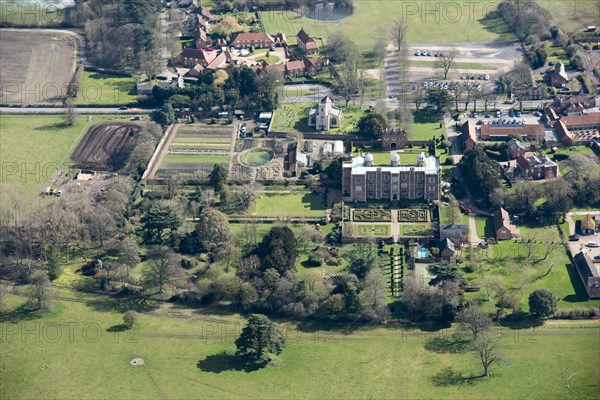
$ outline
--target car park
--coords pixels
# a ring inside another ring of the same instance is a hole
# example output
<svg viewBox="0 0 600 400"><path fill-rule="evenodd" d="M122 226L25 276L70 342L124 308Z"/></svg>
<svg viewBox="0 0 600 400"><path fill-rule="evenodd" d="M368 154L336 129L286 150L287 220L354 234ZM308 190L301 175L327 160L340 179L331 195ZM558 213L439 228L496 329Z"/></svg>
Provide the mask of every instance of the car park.
<svg viewBox="0 0 600 400"><path fill-rule="evenodd" d="M490 75L489 74L485 74L484 79L486 80L490 80Z"/></svg>

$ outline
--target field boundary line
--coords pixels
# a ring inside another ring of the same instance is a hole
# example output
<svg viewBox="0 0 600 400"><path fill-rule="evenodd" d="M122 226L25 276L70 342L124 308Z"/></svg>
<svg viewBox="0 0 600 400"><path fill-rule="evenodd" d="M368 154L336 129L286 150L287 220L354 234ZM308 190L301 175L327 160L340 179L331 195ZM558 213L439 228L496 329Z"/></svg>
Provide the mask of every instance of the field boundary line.
<svg viewBox="0 0 600 400"><path fill-rule="evenodd" d="M141 179L143 180L148 179L153 179L159 166L163 159L165 154L165 150L167 149L176 133L179 127L179 124L171 124L167 129L165 134L159 143L154 153L151 158L145 171Z"/></svg>

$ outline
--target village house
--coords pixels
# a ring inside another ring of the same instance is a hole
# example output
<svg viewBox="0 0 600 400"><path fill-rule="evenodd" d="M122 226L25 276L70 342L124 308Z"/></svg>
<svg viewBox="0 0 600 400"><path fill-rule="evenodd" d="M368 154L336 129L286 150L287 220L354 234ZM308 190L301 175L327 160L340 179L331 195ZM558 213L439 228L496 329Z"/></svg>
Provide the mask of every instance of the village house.
<svg viewBox="0 0 600 400"><path fill-rule="evenodd" d="M451 261L455 259L457 254L457 251L454 244L451 240L447 239L441 239L440 242L439 246L440 254L441 257L446 260Z"/></svg>
<svg viewBox="0 0 600 400"><path fill-rule="evenodd" d="M496 240L508 240L515 237L519 236L519 231L510 221L509 214L504 208L500 208L494 212L494 221Z"/></svg>
<svg viewBox="0 0 600 400"><path fill-rule="evenodd" d="M455 247L460 247L464 243L468 243L469 238L468 235L468 224L440 224L440 240L448 239L453 243Z"/></svg>
<svg viewBox="0 0 600 400"><path fill-rule="evenodd" d="M343 174L342 186L343 200L351 202L365 202L369 200L385 200L394 201L403 199L426 200L438 200L440 195L440 168L438 158L421 153L418 157L416 164L400 165L400 157L396 152L390 156L390 165L374 165L372 154L368 153L363 156L354 157L351 161L343 162L342 166Z"/></svg>
<svg viewBox="0 0 600 400"><path fill-rule="evenodd" d="M306 54L317 54L319 50L318 44L316 42L302 27L297 36L297 43L299 48Z"/></svg>
<svg viewBox="0 0 600 400"><path fill-rule="evenodd" d="M590 299L596 299L600 298L600 264L595 265L589 255L583 252L578 252L573 258L577 270L587 294Z"/></svg>
<svg viewBox="0 0 600 400"><path fill-rule="evenodd" d="M554 67L554 71L550 73L551 85L556 88L561 88L565 86L569 79L567 73L566 73L564 64L560 62L557 62Z"/></svg>
<svg viewBox="0 0 600 400"><path fill-rule="evenodd" d="M282 47L287 46L287 41L284 34L278 33L275 38L264 32L249 32L247 33L240 33L230 42L230 46L238 49L251 48L249 47L261 48Z"/></svg>
<svg viewBox="0 0 600 400"><path fill-rule="evenodd" d="M600 215L596 216L591 214L587 214L582 216L581 223L581 234L586 235L593 235L596 231L600 229Z"/></svg>
<svg viewBox="0 0 600 400"><path fill-rule="evenodd" d="M405 129L395 130L391 129L387 129L381 136L381 146L383 150L391 150L402 149L406 148L407 142L407 134Z"/></svg>
<svg viewBox="0 0 600 400"><path fill-rule="evenodd" d="M527 152L517 158L517 174L526 179L531 179L535 180L542 179L548 179L555 178L558 173L558 165L543 154L536 154L531 152Z"/></svg>
<svg viewBox="0 0 600 400"><path fill-rule="evenodd" d="M463 124L461 138L462 138L464 150L472 150L477 143L476 128L474 123L470 120L469 120Z"/></svg>
<svg viewBox="0 0 600 400"><path fill-rule="evenodd" d="M539 142L544 138L545 130L543 125L539 124L486 124L481 126L480 131L480 140L497 140L505 138L513 134L518 135L527 140Z"/></svg>
<svg viewBox="0 0 600 400"><path fill-rule="evenodd" d="M328 130L332 128L339 128L342 122L343 116L341 108L335 106L332 99L328 96L324 96L318 104L312 107L309 112L308 119L308 127L315 127L317 131Z"/></svg>
<svg viewBox="0 0 600 400"><path fill-rule="evenodd" d="M553 110L557 115L552 119L557 120L559 115L567 116L575 113L582 113L586 110L594 108L598 105L596 95L589 96L580 95L554 99L555 100L547 105L545 109L547 114L549 110Z"/></svg>
<svg viewBox="0 0 600 400"><path fill-rule="evenodd" d="M507 146L510 158L512 159L516 159L520 156L524 155L530 148L530 146L526 146L520 141L516 139L512 138L507 142Z"/></svg>

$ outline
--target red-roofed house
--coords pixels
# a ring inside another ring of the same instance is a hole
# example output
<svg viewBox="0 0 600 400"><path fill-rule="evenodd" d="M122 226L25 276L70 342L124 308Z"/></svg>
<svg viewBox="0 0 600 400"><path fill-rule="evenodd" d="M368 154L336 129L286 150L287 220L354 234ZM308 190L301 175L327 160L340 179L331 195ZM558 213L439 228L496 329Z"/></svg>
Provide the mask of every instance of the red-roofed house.
<svg viewBox="0 0 600 400"><path fill-rule="evenodd" d="M511 224L508 212L504 208L499 208L494 214L494 219L496 239L499 240L506 240L510 239L519 235L518 229L512 224Z"/></svg>
<svg viewBox="0 0 600 400"><path fill-rule="evenodd" d="M251 32L247 33L239 33L229 45L238 49L254 47L256 48L260 48L281 47L286 45L285 36L281 34L277 35L278 40L276 40L271 36L264 32Z"/></svg>
<svg viewBox="0 0 600 400"><path fill-rule="evenodd" d="M476 131L475 126L473 122L469 120L463 124L462 131L462 138L465 151L466 150L472 150L477 143Z"/></svg>
<svg viewBox="0 0 600 400"><path fill-rule="evenodd" d="M307 54L314 54L318 53L319 49L318 45L314 39L302 28L297 35L297 43L300 48Z"/></svg>

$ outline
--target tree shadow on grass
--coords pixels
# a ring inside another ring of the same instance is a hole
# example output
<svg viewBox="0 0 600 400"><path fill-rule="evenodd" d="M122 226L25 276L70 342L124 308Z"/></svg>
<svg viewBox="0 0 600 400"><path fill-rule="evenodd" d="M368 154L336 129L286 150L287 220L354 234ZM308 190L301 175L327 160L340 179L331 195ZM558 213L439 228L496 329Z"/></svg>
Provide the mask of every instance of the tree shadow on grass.
<svg viewBox="0 0 600 400"><path fill-rule="evenodd" d="M451 367L447 367L437 373L430 378L434 386L442 387L445 386L454 386L473 385L476 379L483 377L481 376L475 376L471 375L465 376L465 373L455 370Z"/></svg>
<svg viewBox="0 0 600 400"><path fill-rule="evenodd" d="M40 318L43 314L29 308L24 304L12 310L0 312L0 323L15 323L32 320Z"/></svg>
<svg viewBox="0 0 600 400"><path fill-rule="evenodd" d="M158 303L145 297L121 297L111 296L101 300L88 301L87 305L96 311L105 312L118 312L123 313L127 311L145 312L152 311L158 308Z"/></svg>
<svg viewBox="0 0 600 400"><path fill-rule="evenodd" d="M122 332L126 331L130 329L126 324L118 324L107 328L107 332Z"/></svg>
<svg viewBox="0 0 600 400"><path fill-rule="evenodd" d="M528 314L521 312L513 313L501 319L499 323L501 326L516 330L521 329L528 329L538 327L543 325L543 320L539 319Z"/></svg>
<svg viewBox="0 0 600 400"><path fill-rule="evenodd" d="M222 352L217 354L208 356L202 360L198 361L197 368L205 372L216 373L216 374L227 371L242 371L247 373L255 371L263 367L263 365L255 364L250 364L243 362L240 358L235 355L230 354L226 352Z"/></svg>
<svg viewBox="0 0 600 400"><path fill-rule="evenodd" d="M444 354L446 353L453 354L463 353L469 350L469 340L459 336L452 336L450 337L437 337L430 340L425 343L425 349L439 354Z"/></svg>

